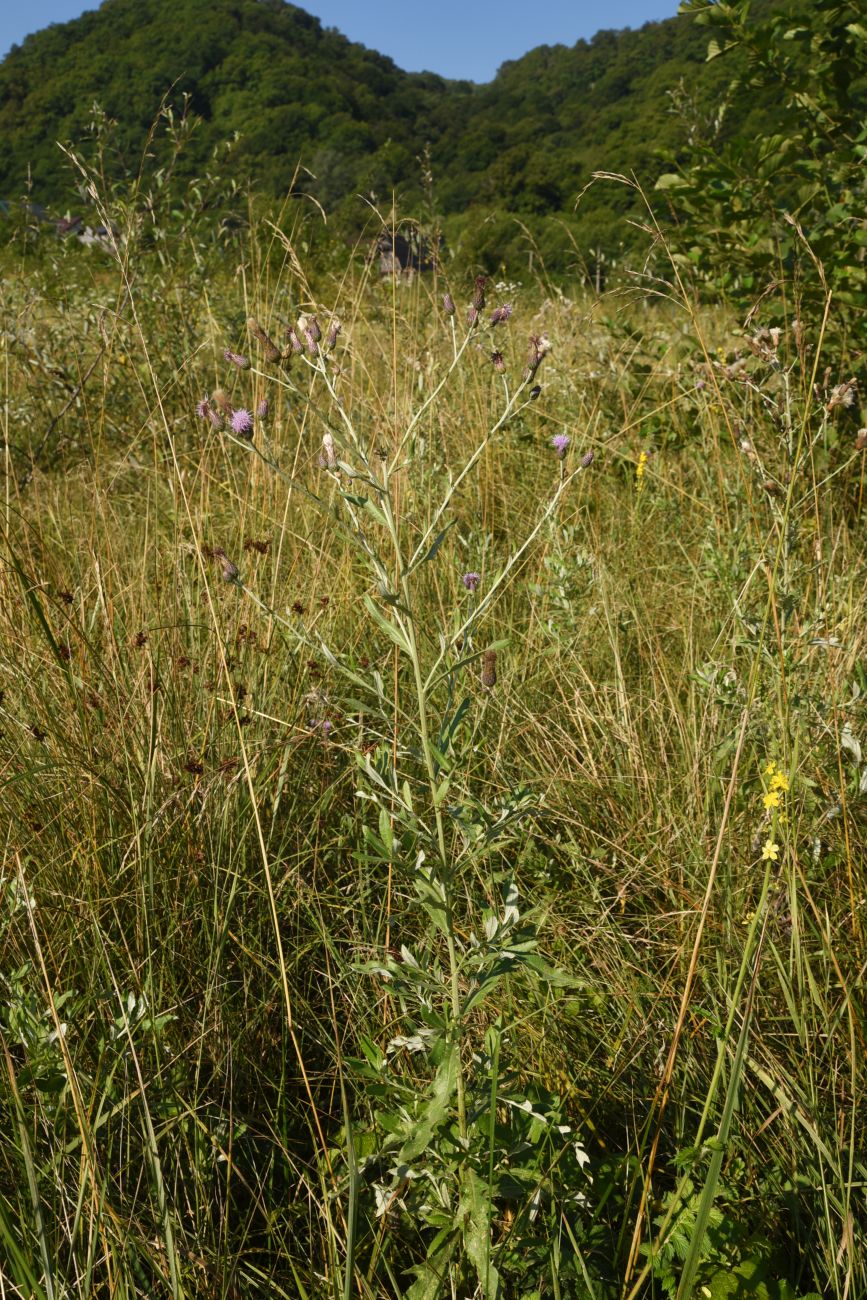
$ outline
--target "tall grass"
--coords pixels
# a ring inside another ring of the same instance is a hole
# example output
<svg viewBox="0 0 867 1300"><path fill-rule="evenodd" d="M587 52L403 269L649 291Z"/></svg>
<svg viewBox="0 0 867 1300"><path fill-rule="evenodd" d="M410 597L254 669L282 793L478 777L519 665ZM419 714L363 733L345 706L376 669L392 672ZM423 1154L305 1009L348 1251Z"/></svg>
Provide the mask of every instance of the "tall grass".
<svg viewBox="0 0 867 1300"><path fill-rule="evenodd" d="M439 275L386 283L358 256L329 272L305 267L302 217L281 237L263 222L220 258L126 244L100 260L75 248L7 269L2 283L4 491L0 598L2 771L0 1279L14 1296L825 1296L849 1300L866 1293L863 1110L865 564L857 407L834 395L850 361L824 353L821 324L769 338L693 301L675 279L665 299L488 288L480 327L464 324L473 281ZM279 344L300 311L343 322L337 342L270 365L244 323L252 315ZM195 415L196 403L220 387L231 410L269 404L250 441ZM547 332L553 349L527 376L528 336ZM509 299L512 319L489 329L490 307ZM223 358L227 346L252 360L242 371Z"/></svg>

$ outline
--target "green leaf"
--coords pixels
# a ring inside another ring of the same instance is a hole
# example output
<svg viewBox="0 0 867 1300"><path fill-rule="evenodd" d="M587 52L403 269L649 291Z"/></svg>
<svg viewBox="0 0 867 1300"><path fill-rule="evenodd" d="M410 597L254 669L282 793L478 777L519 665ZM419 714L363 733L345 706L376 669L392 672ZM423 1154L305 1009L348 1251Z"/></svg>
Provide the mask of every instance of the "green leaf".
<svg viewBox="0 0 867 1300"><path fill-rule="evenodd" d="M409 1165L428 1148L437 1128L448 1118L457 1085L458 1059L457 1045L453 1040L448 1046L444 1057L434 1078L429 1098L414 1123L412 1132L405 1142L399 1154L399 1162Z"/></svg>
<svg viewBox="0 0 867 1300"><path fill-rule="evenodd" d="M449 1260L454 1249L456 1239L452 1235L445 1243L434 1249L424 1263L413 1268L417 1278L406 1292L407 1300L438 1300L444 1293L444 1285L447 1279L447 1271Z"/></svg>
<svg viewBox="0 0 867 1300"><path fill-rule="evenodd" d="M437 536L427 551L410 565L407 574L412 573L417 567L434 559L442 543L450 529L454 526L455 521L451 520L447 525Z"/></svg>
<svg viewBox="0 0 867 1300"><path fill-rule="evenodd" d="M484 1300L496 1300L500 1293L501 1279L490 1258L491 1244L491 1204L487 1186L471 1166L464 1170L462 1193L457 1216L462 1219L463 1237L466 1254L476 1271Z"/></svg>
<svg viewBox="0 0 867 1300"><path fill-rule="evenodd" d="M405 654L410 655L410 648L407 640L402 631L379 611L369 594L365 594L364 599L365 606L377 625Z"/></svg>

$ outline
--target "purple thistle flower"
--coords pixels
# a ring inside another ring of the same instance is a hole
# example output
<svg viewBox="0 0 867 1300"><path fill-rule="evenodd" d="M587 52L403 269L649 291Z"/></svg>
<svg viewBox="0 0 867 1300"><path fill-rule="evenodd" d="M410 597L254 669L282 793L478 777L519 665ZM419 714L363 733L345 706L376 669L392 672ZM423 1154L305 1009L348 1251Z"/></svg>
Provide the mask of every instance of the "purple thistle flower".
<svg viewBox="0 0 867 1300"><path fill-rule="evenodd" d="M242 354L236 353L227 347L224 352L224 358L236 366L240 369L248 369L250 365L249 359Z"/></svg>
<svg viewBox="0 0 867 1300"><path fill-rule="evenodd" d="M494 309L491 315L490 322L491 326L495 326L508 320L512 316L513 308L511 304L505 304Z"/></svg>
<svg viewBox="0 0 867 1300"><path fill-rule="evenodd" d="M563 434L557 434L551 440L551 445L557 453L558 459L564 460L571 441L569 435Z"/></svg>
<svg viewBox="0 0 867 1300"><path fill-rule="evenodd" d="M269 404L268 399L262 399L258 404L256 411L257 418L262 419L267 418L269 411Z"/></svg>
<svg viewBox="0 0 867 1300"><path fill-rule="evenodd" d="M471 571L463 575L462 582L466 589L472 593L476 592L481 581L481 575L477 572Z"/></svg>
<svg viewBox="0 0 867 1300"><path fill-rule="evenodd" d="M240 437L252 439L253 427L253 417L249 410L241 408L234 411L231 417L230 424L233 432Z"/></svg>

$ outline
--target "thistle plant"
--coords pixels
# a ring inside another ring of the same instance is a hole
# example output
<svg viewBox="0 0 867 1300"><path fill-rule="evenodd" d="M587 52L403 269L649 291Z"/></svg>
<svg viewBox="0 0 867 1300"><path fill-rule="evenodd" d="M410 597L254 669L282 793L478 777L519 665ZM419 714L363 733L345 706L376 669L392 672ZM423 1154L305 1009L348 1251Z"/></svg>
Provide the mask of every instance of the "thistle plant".
<svg viewBox="0 0 867 1300"><path fill-rule="evenodd" d="M389 917L389 942L356 968L382 989L397 1021L378 1043L367 1035L351 1064L359 1096L377 1104L377 1121L364 1137L365 1154L359 1162L354 1114L347 1104L343 1134L322 1157L348 1200L344 1267L347 1291L363 1250L370 1275L382 1264L383 1236L376 1226L399 1219L420 1234L425 1250L405 1272L410 1296L437 1295L444 1275L475 1282L484 1296L499 1295L500 1275L493 1242L495 1206L509 1196L525 1224L555 1199L558 1181L576 1161L579 1178L585 1157L559 1112L555 1096L529 1096L510 1057L511 1029L495 996L505 983L568 984L537 952L538 917L522 911L514 867L536 808L532 791L506 787L482 801L470 776L470 758L484 743L482 717L494 698L505 642L490 639L498 599L577 476L592 458L560 471L526 535L491 576L467 571L460 580L471 600L456 598L451 611L438 618L428 595L432 570L447 567L455 496L482 462L491 444L533 398L528 388L551 344L531 335L530 363L514 386L504 374L501 409L462 465L447 468L438 499L423 480L415 499L427 503L422 519L398 508L397 491L405 479L426 473L414 452L415 434L465 362L484 302L484 280L477 279L465 335L387 452L364 437L358 415L343 402L332 352L338 334L332 327L324 346L316 315L303 316L289 334L307 341L271 379L302 399L322 434L318 463L328 485L328 494L300 485L334 522L368 576L363 602L370 628L395 655L396 696L390 699L380 671L362 672L335 646L306 632L258 596L220 549L225 576L289 633L297 648L322 656L347 689L343 715L356 718L356 739L350 745L360 805L365 809L364 858L382 873L382 888L415 897L414 907ZM232 413L225 432L284 478L297 482L270 454L249 441L247 410ZM563 434L553 444L561 462L571 439ZM501 309L496 324L504 325L512 312ZM511 1233L508 1249L514 1251L521 1233Z"/></svg>

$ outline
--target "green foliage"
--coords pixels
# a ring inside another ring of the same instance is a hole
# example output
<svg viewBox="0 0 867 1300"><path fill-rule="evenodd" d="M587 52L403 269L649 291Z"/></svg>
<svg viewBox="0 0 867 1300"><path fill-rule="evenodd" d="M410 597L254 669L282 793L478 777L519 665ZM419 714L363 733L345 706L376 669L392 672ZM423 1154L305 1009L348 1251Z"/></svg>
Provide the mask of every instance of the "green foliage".
<svg viewBox="0 0 867 1300"><path fill-rule="evenodd" d="M479 322L467 323L473 278L446 271L381 283L358 258L321 249L322 216L304 199L280 211L238 198L218 159L197 181L172 182L190 138L175 110L162 116L143 184L99 190L111 134L100 131L87 183L124 232L98 250L33 236L27 211L13 213L0 286L0 370L5 375L0 540L0 787L5 817L0 902L0 1266L7 1288L32 1297L370 1300L475 1295L491 1300L647 1300L656 1296L847 1300L866 1293L863 1014L867 716L863 426L852 359L833 328L744 329L688 293L636 300L554 290L545 278L491 286ZM542 249L553 218L518 227L529 248ZM228 412L255 411L252 437L235 436Z"/></svg>
<svg viewBox="0 0 867 1300"><path fill-rule="evenodd" d="M728 112L739 124L751 99L773 92L779 99L778 111L760 128L725 138L697 140L679 173L663 175L657 183L680 214L677 244L682 264L740 303L749 304L778 288L765 309L765 318L780 319L787 312L821 320L828 294L845 309L836 319L837 326L854 323L867 307L867 127L867 30L863 23L863 6L855 0L815 0L806 11L802 5L781 5L764 21L752 22L748 0L709 3L689 0L681 8L713 32L707 58L722 63L738 54L741 62L728 93Z"/></svg>
<svg viewBox="0 0 867 1300"><path fill-rule="evenodd" d="M595 171L636 172L646 188L679 156L686 137L671 95L684 83L696 84L699 105L713 105L723 83L716 71L702 73L703 39L686 18L619 33L605 31L572 47L541 47L503 66L491 84L479 85L401 71L390 60L351 42L283 0L108 0L99 10L31 36L0 64L0 127L5 143L0 165L0 196L13 201L26 190L43 205L89 211L90 201L57 141L99 158L100 188L153 170L142 158L149 130L165 101L193 126L172 173L180 186L203 174L224 141L237 141L218 163L225 180L276 199L306 191L325 206L338 229L354 238L368 217L367 200L388 203L395 188L407 205L443 223L448 240L468 262L492 271L504 265L514 272L540 264L561 276L577 266L586 273L590 249L603 250L608 260L648 243L629 221L645 214L633 191L611 184L588 186ZM517 223L533 221L535 248ZM94 127L94 102L99 105L101 127Z"/></svg>

